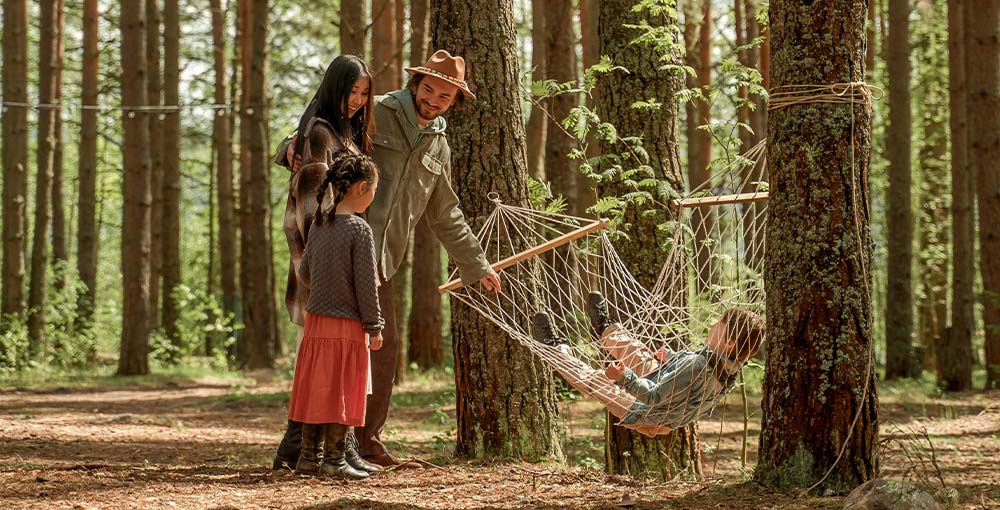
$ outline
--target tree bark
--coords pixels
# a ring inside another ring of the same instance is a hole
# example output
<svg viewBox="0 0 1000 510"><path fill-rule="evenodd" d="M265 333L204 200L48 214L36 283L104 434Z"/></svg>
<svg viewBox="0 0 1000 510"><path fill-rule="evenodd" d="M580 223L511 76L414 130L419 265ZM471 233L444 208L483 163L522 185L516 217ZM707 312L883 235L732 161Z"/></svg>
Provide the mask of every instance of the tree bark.
<svg viewBox="0 0 1000 510"><path fill-rule="evenodd" d="M52 218L51 198L53 169L55 152L55 125L59 110L55 107L42 107L38 112L37 149L37 172L35 182L34 220L28 302L29 355L35 360L45 352L44 326L45 322L45 306L49 253L49 229ZM58 69L57 55L61 31L59 24L62 9L61 0L40 3L39 68L39 102L44 105L53 105L58 99L56 80Z"/></svg>
<svg viewBox="0 0 1000 510"><path fill-rule="evenodd" d="M215 111L213 119L213 144L215 156L216 184L218 217L219 267L223 311L235 317L239 316L239 306L237 290L237 229L233 178L232 137L230 126L232 111L228 108L223 108ZM215 79L214 102L219 105L225 104L231 99L227 97L226 42L225 26L226 13L222 6L222 0L211 0Z"/></svg>
<svg viewBox="0 0 1000 510"><path fill-rule="evenodd" d="M150 213L151 231L149 301L150 330L157 330L160 326L159 305L160 301L162 270L163 178L163 113L157 112L148 116L150 173L151 193L152 199ZM161 51L161 31L162 21L160 9L160 0L146 0L146 28L147 88L146 97L148 105L157 106L162 105Z"/></svg>
<svg viewBox="0 0 1000 510"><path fill-rule="evenodd" d="M692 191L707 182L711 190L712 134L699 127L711 125L711 105L708 98L710 93L712 64L711 57L711 34L712 20L710 0L702 0L697 35L693 48L689 48L689 65L696 70L696 78L689 78L690 83L700 89L705 98L693 100L687 110L688 116L688 175L689 185ZM715 273L710 242L715 236L715 214L713 208L693 208L691 226L695 235L697 278L696 289L698 293L706 292L715 280ZM685 28L698 19L693 16L685 19Z"/></svg>
<svg viewBox="0 0 1000 510"><path fill-rule="evenodd" d="M576 160L570 159L569 154L576 144L575 138L566 132L561 125L578 103L577 93L563 93L548 99L548 108L550 116L546 130L545 154L544 159L545 176L550 185L554 196L564 196L567 206L566 213L575 215L579 213L578 166ZM575 87L577 80L575 64L575 43L572 0L549 0L546 4L545 20L546 56L546 77L561 84L569 82Z"/></svg>
<svg viewBox="0 0 1000 510"><path fill-rule="evenodd" d="M242 264L241 285L243 300L244 337L248 350L245 363L248 368L263 368L273 366L275 321L274 278L271 262L269 161L266 122L268 105L266 93L267 66L268 0L250 0L246 26L251 42L248 71L245 75L250 80L244 89L247 93L242 110L241 132L245 132L249 164L241 166L242 182L240 197L241 201L242 236L241 257Z"/></svg>
<svg viewBox="0 0 1000 510"><path fill-rule="evenodd" d="M409 338L408 319L411 307L411 281L413 265L413 240L411 235L407 249L403 259L392 280L394 287L395 318L397 329L396 333L400 342L398 352L394 384L398 385L404 380L407 367L406 357L407 351L406 342Z"/></svg>
<svg viewBox="0 0 1000 510"><path fill-rule="evenodd" d="M399 80L396 75L394 57L399 44L396 38L395 5L396 0L372 0L372 15L373 19L372 30L372 89L378 93L384 93L399 88Z"/></svg>
<svg viewBox="0 0 1000 510"><path fill-rule="evenodd" d="M3 243L2 302L0 306L0 323L6 324L9 315L22 320L25 309L24 282L25 274L25 252L27 243L25 223L28 186L28 108L23 106L6 106L2 116L2 140L3 189L2 193L3 211ZM4 0L2 40L3 49L2 92L4 102L27 104L28 51L27 34L28 23L26 0Z"/></svg>
<svg viewBox="0 0 1000 510"><path fill-rule="evenodd" d="M83 0L83 45L81 85L82 89L81 101L82 107L78 162L78 181L77 271L84 288L78 296L77 309L77 326L82 329L88 329L92 321L95 299L99 234L97 223L97 113L96 108L99 97L99 52L98 48L99 28L99 13L97 0Z"/></svg>
<svg viewBox="0 0 1000 510"><path fill-rule="evenodd" d="M649 153L648 163L655 173L652 177L669 184L675 191L684 189L679 151L678 103L671 98L684 86L681 74L660 71L659 67L666 64L681 65L683 57L678 47L665 56L644 45L630 43L640 33L624 25L647 21L653 27L671 27L677 23L676 15L666 12L656 15L645 12L633 12L633 0L601 0L600 5L600 53L629 70L612 72L599 79L594 92L597 111L602 120L616 126L620 136L643 136L643 148ZM606 428L605 458L608 472L668 479L681 472L701 475L702 469L697 427L693 425L651 439L627 429L612 426L613 418L609 418ZM649 215L649 210L631 205L625 211L623 221L629 225L628 238L616 246L628 270L649 290L653 287L663 263L661 247L673 235L657 228L669 220L666 208L658 209L654 215ZM653 115L631 108L634 101L660 98L665 101L660 110ZM631 190L620 182L601 183L598 189L599 196L620 196ZM621 146L602 141L601 151L604 155L622 153ZM670 197L658 196L657 201L666 202ZM685 307L686 302L675 302L670 305ZM682 289L678 289L677 296L687 295ZM628 165L637 165L637 161L627 161Z"/></svg>
<svg viewBox="0 0 1000 510"><path fill-rule="evenodd" d="M150 204L151 200L148 113L132 108L146 105L146 23L144 3L131 0L122 0L120 21L121 39L123 125L124 129L124 165L123 188L124 205L121 240L122 279L123 285L123 316L118 375L140 375L149 373L148 357L150 322L150 249L151 243L150 220Z"/></svg>
<svg viewBox="0 0 1000 510"><path fill-rule="evenodd" d="M340 7L340 45L341 53L355 55L365 59L365 46L367 31L366 0L341 0ZM377 91L382 94L385 91Z"/></svg>
<svg viewBox="0 0 1000 510"><path fill-rule="evenodd" d="M174 289L181 284L180 221L181 183L180 156L180 110L164 112L163 118L163 147L162 230L162 285L163 293L162 320L165 335L175 346L179 346L181 341L177 328L179 313L173 295ZM179 74L180 28L178 0L164 0L163 20L164 30L164 106L179 107Z"/></svg>
<svg viewBox="0 0 1000 510"><path fill-rule="evenodd" d="M965 61L964 43L963 3L958 0L952 0L948 2L949 98L949 126L951 139L952 237L953 268L951 282L952 293L951 306L951 326L938 353L938 379L942 387L949 391L960 391L972 389L972 333L974 329L974 296L973 292L974 270L974 221L972 215L972 204L974 199L973 176L967 160L967 145Z"/></svg>
<svg viewBox="0 0 1000 510"><path fill-rule="evenodd" d="M519 77L512 0L433 0L432 5L431 33L434 47L447 48L466 59L478 98L449 114L453 188L457 191L465 216L475 232L493 208L482 191L494 189L509 203L527 206L528 196L525 138L518 87ZM551 372L525 348L469 307L453 302L452 325L458 426L456 450L459 455L481 458L510 457L529 459L562 458Z"/></svg>
<svg viewBox="0 0 1000 510"><path fill-rule="evenodd" d="M888 269L885 319L886 341L886 380L915 376L919 366L915 359L912 343L913 329L912 251L913 237L913 216L911 198L910 136L911 126L910 97L909 0L889 0L888 74L889 78L889 123L886 134L886 151L889 162L887 200L887 265Z"/></svg>
<svg viewBox="0 0 1000 510"><path fill-rule="evenodd" d="M54 128L53 135L54 139L53 170L51 203L52 207L52 245L53 285L55 289L62 290L65 286L65 265L68 261L64 196L63 128L61 110L57 110L54 121ZM65 4L64 0L58 0L58 4L56 25L59 36L56 41L54 67L54 102L62 105L63 68L64 64Z"/></svg>
<svg viewBox="0 0 1000 510"><path fill-rule="evenodd" d="M934 372L937 366L937 347L946 331L948 317L947 300L949 259L948 255L950 203L947 145L948 138L947 55L942 50L946 45L947 30L946 19L942 12L943 2L923 1L918 6L920 23L914 27L914 44L917 66L914 99L918 106L921 135L918 142L918 158L920 169L919 227L917 264L919 280L917 327L919 348L922 352L922 368Z"/></svg>
<svg viewBox="0 0 1000 510"><path fill-rule="evenodd" d="M975 171L975 185L980 222L979 227L980 271L983 284L983 316L985 363L987 371L986 389L1000 389L1000 222L995 220L1000 217L1000 171L997 166L1000 156L1000 56L1000 0L971 0L965 4L965 38L967 91L968 153L968 166Z"/></svg>
<svg viewBox="0 0 1000 510"><path fill-rule="evenodd" d="M764 275L767 298L767 343L761 436L755 480L780 487L811 487L843 494L879 473L877 398L872 358L871 247L868 175L870 153L871 111L868 106L809 102L770 111L768 125L770 181L766 242L768 249ZM770 3L771 34L774 53L772 92L785 86L864 82L864 67L866 2L861 1L805 4L787 0L775 0ZM818 36L836 33L836 38Z"/></svg>
<svg viewBox="0 0 1000 510"><path fill-rule="evenodd" d="M440 244L434 236L426 220L422 218L417 224L414 235L413 252L414 266L412 280L412 305L409 320L409 345L407 357L411 363L415 363L419 369L424 370L440 366L443 362L443 350L442 327L443 319L441 305L442 297L437 291L437 287L443 282Z"/></svg>
<svg viewBox="0 0 1000 510"><path fill-rule="evenodd" d="M544 163L548 121L542 106L537 104L532 104L526 129L529 175L539 181L545 179ZM546 39L547 35L545 26L546 0L531 0L532 27L531 32L532 43L531 56L531 64L532 68L531 77L532 82L539 81L548 78L546 63Z"/></svg>

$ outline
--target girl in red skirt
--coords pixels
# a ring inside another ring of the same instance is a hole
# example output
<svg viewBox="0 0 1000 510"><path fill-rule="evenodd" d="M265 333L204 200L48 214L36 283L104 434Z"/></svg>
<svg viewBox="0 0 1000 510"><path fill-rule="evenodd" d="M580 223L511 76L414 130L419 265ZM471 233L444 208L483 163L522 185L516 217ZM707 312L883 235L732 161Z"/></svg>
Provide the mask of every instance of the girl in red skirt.
<svg viewBox="0 0 1000 510"><path fill-rule="evenodd" d="M381 331L384 325L377 297L378 282L372 230L365 220L356 214L365 211L372 202L378 182L377 168L370 157L344 150L333 154L317 198L319 205L298 272L300 279L309 289L303 338L298 352L288 418L303 423L301 451L296 467L298 474L320 474L339 478L358 479L367 478L369 473L352 468L345 460L345 440L349 427L364 425L370 350L378 350L382 343ZM322 207L328 190L332 190L333 206L329 209ZM318 456L321 443L323 447L322 463Z"/></svg>

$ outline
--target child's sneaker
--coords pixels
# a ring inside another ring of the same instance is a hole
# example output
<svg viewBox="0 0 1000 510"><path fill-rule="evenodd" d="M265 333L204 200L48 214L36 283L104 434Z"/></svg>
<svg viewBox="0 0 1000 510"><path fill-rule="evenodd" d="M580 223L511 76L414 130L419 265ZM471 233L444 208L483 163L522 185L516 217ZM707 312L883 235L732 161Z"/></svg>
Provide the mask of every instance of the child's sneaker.
<svg viewBox="0 0 1000 510"><path fill-rule="evenodd" d="M533 317L531 324L531 334L534 340L547 345L555 347L568 344L565 339L559 336L552 324L549 315L544 312L538 312Z"/></svg>
<svg viewBox="0 0 1000 510"><path fill-rule="evenodd" d="M591 323L593 329L596 336L600 337L603 333L611 324L609 317L607 301L601 293L596 291L589 294L586 306L586 313Z"/></svg>

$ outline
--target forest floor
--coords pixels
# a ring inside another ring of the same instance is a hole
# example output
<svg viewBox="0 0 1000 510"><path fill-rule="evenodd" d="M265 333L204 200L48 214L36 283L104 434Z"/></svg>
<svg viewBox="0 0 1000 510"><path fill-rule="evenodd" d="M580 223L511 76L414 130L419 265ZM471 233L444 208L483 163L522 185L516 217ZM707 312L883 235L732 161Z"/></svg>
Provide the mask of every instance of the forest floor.
<svg viewBox="0 0 1000 510"><path fill-rule="evenodd" d="M705 479L650 482L602 473L604 410L589 401L561 402L567 464L469 462L453 458L455 415L453 379L444 373L411 377L396 390L386 436L394 452L432 462L423 470L387 472L358 483L270 475L270 461L284 428L289 381L268 371L240 377L205 374L132 378L95 377L17 382L0 380L0 509L295 509L306 510L361 509L413 510L446 508L467 509L612 509L616 508L725 509L788 509L841 508L843 497L772 491L745 480L754 463L759 424L759 406L752 400L747 468L741 468L742 404L732 397L721 422L719 413L701 425ZM927 384L914 382L879 386L884 478L907 479L945 501L943 508L1000 508L1000 391L939 395Z"/></svg>

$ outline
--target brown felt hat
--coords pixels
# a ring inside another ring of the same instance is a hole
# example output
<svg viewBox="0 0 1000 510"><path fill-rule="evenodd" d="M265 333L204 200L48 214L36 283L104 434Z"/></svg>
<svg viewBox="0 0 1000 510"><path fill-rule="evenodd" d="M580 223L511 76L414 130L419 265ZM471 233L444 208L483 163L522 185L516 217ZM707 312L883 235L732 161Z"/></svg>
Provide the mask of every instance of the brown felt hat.
<svg viewBox="0 0 1000 510"><path fill-rule="evenodd" d="M466 70L465 60L461 57L457 56L452 56L447 50L438 50L421 66L404 68L405 71L411 74L422 74L435 77L443 80L459 88L466 97L476 99L465 80Z"/></svg>

